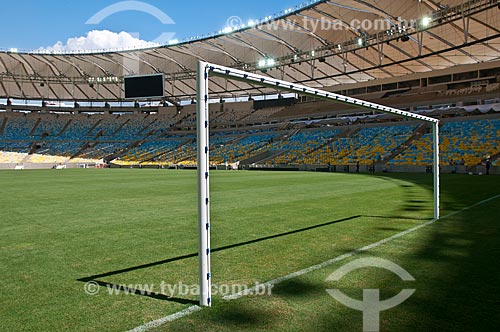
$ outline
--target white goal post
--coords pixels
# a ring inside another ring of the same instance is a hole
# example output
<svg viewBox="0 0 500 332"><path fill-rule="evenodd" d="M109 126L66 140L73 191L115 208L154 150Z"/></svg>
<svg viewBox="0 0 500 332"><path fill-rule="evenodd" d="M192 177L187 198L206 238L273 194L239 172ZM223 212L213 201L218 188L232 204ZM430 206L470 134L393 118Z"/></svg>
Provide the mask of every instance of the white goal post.
<svg viewBox="0 0 500 332"><path fill-rule="evenodd" d="M325 91L294 83L218 65L200 61L198 65L197 76L197 150L198 172L198 216L199 238L199 272L200 306L211 306L210 242L210 224L209 157L209 75L230 79L267 87L282 91L291 92L320 99L327 100L376 111L400 116L431 123L433 130L433 143L434 201L434 219L438 221L440 211L439 146L439 120L413 113Z"/></svg>

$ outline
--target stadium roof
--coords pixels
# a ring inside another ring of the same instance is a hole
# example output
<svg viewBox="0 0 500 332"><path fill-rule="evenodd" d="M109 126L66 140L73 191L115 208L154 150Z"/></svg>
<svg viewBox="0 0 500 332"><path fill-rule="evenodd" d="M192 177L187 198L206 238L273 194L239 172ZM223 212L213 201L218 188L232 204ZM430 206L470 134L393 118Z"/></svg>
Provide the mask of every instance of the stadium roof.
<svg viewBox="0 0 500 332"><path fill-rule="evenodd" d="M310 2L303 7L285 10L282 15L226 28L219 35L147 49L120 51L78 52L59 54L38 52L20 53L15 50L0 52L0 96L25 99L70 100L120 100L124 97L122 82L124 76L141 74L166 73L166 94L170 101L195 96L195 64L200 60L250 71L261 71L275 78L302 83L313 87L324 88L345 84L431 71L461 65L500 59L500 13L498 0L442 1L426 0L324 0ZM214 77L210 94L226 97L274 92L267 88L257 88L245 83L228 81Z"/></svg>

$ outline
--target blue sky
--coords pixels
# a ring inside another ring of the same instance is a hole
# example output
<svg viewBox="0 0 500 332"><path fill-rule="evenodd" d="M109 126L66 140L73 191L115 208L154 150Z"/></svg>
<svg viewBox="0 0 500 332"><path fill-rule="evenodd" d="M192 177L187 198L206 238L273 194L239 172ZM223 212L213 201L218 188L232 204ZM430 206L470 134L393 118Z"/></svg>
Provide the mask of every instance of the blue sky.
<svg viewBox="0 0 500 332"><path fill-rule="evenodd" d="M122 11L107 17L98 24L94 25L85 24L88 20L101 10L109 6L121 2L117 0L88 0L84 1L60 0L19 0L2 2L2 11L0 41L0 48L6 49L15 48L19 50L30 50L51 47L59 41L64 48L68 39L78 37L85 37L90 30L108 30L115 33L124 31L141 40L152 41L164 32L176 35L172 38L180 40L184 38L213 32L224 28L229 17L238 15L244 23L251 19L259 19L304 2L300 0L226 0L212 1L190 0L183 1L175 0L145 0L144 3L156 7L169 16L176 24L165 25L149 14L137 11ZM101 38L113 39L115 43L118 38L113 35L107 35ZM77 42L86 45L84 39ZM95 35L94 38L100 39L102 35ZM78 40L73 40L74 45Z"/></svg>

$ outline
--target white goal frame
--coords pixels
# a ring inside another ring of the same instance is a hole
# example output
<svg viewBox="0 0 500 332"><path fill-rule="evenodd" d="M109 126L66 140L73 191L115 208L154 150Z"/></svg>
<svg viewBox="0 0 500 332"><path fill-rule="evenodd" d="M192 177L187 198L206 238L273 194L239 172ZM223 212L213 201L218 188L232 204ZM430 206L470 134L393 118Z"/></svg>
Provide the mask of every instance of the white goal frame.
<svg viewBox="0 0 500 332"><path fill-rule="evenodd" d="M320 99L327 100L380 112L391 114L431 123L433 130L433 145L434 201L434 219L438 221L440 212L440 183L439 160L439 120L437 119L349 97L261 75L205 62L199 60L197 71L197 151L198 173L198 217L199 239L199 272L200 306L211 306L211 286L210 251L210 205L209 172L210 167L209 154L209 74L220 77L272 88L277 90L291 92Z"/></svg>

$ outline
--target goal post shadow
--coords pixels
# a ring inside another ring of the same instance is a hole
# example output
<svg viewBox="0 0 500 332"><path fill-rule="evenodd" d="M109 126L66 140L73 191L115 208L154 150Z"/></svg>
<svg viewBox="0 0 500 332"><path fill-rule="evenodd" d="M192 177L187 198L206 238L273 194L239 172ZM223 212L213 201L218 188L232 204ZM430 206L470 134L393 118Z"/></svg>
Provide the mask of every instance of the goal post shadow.
<svg viewBox="0 0 500 332"><path fill-rule="evenodd" d="M266 87L285 92L291 92L319 99L326 100L366 109L373 111L391 114L432 124L433 142L434 206L434 219L438 221L440 214L440 184L439 161L439 120L437 119L358 99L306 86L236 69L200 61L197 68L197 81L196 85L197 93L197 138L198 214L198 233L199 237L198 246L199 266L200 306L211 306L212 301L211 294L210 249L210 197L209 180L210 174L209 147L209 75Z"/></svg>

